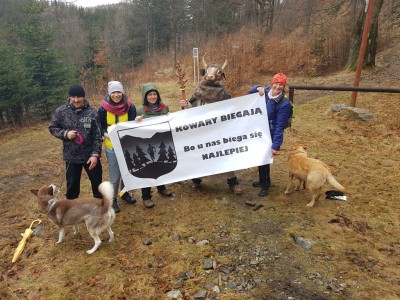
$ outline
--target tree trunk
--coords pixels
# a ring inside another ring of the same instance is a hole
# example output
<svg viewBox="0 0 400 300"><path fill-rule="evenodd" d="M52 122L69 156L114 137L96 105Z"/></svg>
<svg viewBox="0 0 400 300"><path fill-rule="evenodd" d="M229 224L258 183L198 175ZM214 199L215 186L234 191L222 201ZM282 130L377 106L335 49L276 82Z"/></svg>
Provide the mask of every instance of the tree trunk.
<svg viewBox="0 0 400 300"><path fill-rule="evenodd" d="M267 15L266 13L267 18L266 21L266 25L265 32L268 34L272 32L273 28L274 19L275 15L275 10L277 6L277 4L276 0L270 0L269 3L267 10Z"/></svg>
<svg viewBox="0 0 400 300"><path fill-rule="evenodd" d="M373 15L371 19L371 22L366 51L366 53L363 66L374 67L375 65L375 61L377 49L378 31L378 23L379 15L384 0L375 0L374 7Z"/></svg>
<svg viewBox="0 0 400 300"><path fill-rule="evenodd" d="M1 128L2 128L6 127L4 126L6 122L4 115L3 109L0 109L0 124Z"/></svg>
<svg viewBox="0 0 400 300"><path fill-rule="evenodd" d="M356 69L363 31L366 16L365 7L366 5L365 0L351 0L353 1L350 15L357 15L356 20L353 27L351 38L351 45L350 49L347 63L346 68L354 70ZM363 66L375 66L375 59L377 46L378 30L378 17L384 0L375 0L373 14L371 21L371 25L369 33L366 54L364 59Z"/></svg>
<svg viewBox="0 0 400 300"><path fill-rule="evenodd" d="M305 17L304 23L305 21L304 30L304 34L307 35L310 33L312 16L313 16L313 9L316 5L314 2L314 0L307 0L305 5L304 14L304 19Z"/></svg>
<svg viewBox="0 0 400 300"><path fill-rule="evenodd" d="M265 17L265 5L264 1L257 0L255 1L257 5L256 14L257 26L262 28L263 26L264 21Z"/></svg>
<svg viewBox="0 0 400 300"><path fill-rule="evenodd" d="M346 68L354 70L356 69L357 63L360 47L362 36L362 30L366 15L365 12L365 0L351 0L350 18L353 19L353 16L355 16L355 23L352 25L351 42L348 58L346 65Z"/></svg>
<svg viewBox="0 0 400 300"><path fill-rule="evenodd" d="M277 8L278 2L275 0L256 0L257 5L258 3L257 16L257 26L261 26L264 34L268 34L272 32L275 13L275 9Z"/></svg>

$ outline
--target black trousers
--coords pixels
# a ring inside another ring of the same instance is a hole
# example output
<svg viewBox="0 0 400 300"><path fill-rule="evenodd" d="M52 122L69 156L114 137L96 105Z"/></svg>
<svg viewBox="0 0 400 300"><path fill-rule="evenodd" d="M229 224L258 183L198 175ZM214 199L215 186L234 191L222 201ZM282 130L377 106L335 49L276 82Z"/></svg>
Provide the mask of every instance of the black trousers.
<svg viewBox="0 0 400 300"><path fill-rule="evenodd" d="M263 188L268 188L271 186L270 169L270 164L266 164L258 167L259 175L260 186Z"/></svg>
<svg viewBox="0 0 400 300"><path fill-rule="evenodd" d="M232 187L239 184L238 180L236 176L232 177L227 179L227 184L230 186L228 187ZM202 179L198 178L194 178L193 177L192 182L196 184L200 184L202 181ZM224 173L220 175L226 174L228 173Z"/></svg>
<svg viewBox="0 0 400 300"><path fill-rule="evenodd" d="M89 164L84 163L80 164L66 163L66 169L67 167L66 174L67 186L66 199L74 199L79 197L80 191L80 183L82 171L83 167L84 168L88 176L91 183L92 191L94 198L102 198L102 196L98 189L98 188L102 181L102 166L99 159L97 165L91 170L89 170Z"/></svg>
<svg viewBox="0 0 400 300"><path fill-rule="evenodd" d="M141 188L142 194L142 200L150 200L152 198L151 193L151 187ZM166 189L165 185L159 185L161 186L157 186L157 190L161 192L162 191Z"/></svg>

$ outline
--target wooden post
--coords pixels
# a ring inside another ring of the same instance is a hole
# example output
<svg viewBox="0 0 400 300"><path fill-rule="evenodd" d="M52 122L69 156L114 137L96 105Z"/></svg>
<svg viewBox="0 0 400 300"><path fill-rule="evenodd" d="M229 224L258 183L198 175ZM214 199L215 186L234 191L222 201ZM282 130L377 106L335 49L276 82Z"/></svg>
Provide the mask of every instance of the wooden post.
<svg viewBox="0 0 400 300"><path fill-rule="evenodd" d="M187 100L186 98L185 87L187 80L183 77L185 77L185 73L182 65L177 61L175 67L175 73L178 78L178 82L177 82L180 88L181 92L181 99L183 100Z"/></svg>
<svg viewBox="0 0 400 300"><path fill-rule="evenodd" d="M358 87L359 85L362 68L366 51L366 49L371 20L373 14L374 0L367 0L368 5L366 18L364 26L363 34L358 59L356 72L354 82L354 87ZM357 92L353 90L352 94L352 98L349 106L356 107Z"/></svg>

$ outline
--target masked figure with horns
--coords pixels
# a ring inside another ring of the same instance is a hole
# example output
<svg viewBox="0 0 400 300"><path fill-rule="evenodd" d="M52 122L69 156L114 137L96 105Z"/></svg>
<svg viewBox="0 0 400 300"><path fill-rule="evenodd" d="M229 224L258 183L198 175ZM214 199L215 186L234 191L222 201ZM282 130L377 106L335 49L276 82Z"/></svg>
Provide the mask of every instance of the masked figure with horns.
<svg viewBox="0 0 400 300"><path fill-rule="evenodd" d="M180 100L180 105L182 109L200 106L207 104L229 99L231 98L224 88L224 82L225 78L224 69L227 65L227 59L221 67L219 64L212 64L208 65L205 60L206 53L202 56L202 61L205 71L205 73L201 81L195 90L193 95L189 101L185 100ZM229 187L232 192L238 195L242 194L242 190L239 185L235 172L231 171L220 175L226 178ZM191 180L193 181L192 189L196 190L200 190L202 180L199 178L195 178Z"/></svg>

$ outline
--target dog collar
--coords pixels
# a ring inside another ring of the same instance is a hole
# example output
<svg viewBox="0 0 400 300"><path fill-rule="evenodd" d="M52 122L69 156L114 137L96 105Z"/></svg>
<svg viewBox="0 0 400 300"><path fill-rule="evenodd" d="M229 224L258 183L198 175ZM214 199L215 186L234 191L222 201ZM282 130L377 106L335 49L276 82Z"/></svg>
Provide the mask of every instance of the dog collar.
<svg viewBox="0 0 400 300"><path fill-rule="evenodd" d="M59 200L56 198L52 198L54 199L50 199L48 202L48 205L47 212L50 212L54 206Z"/></svg>

